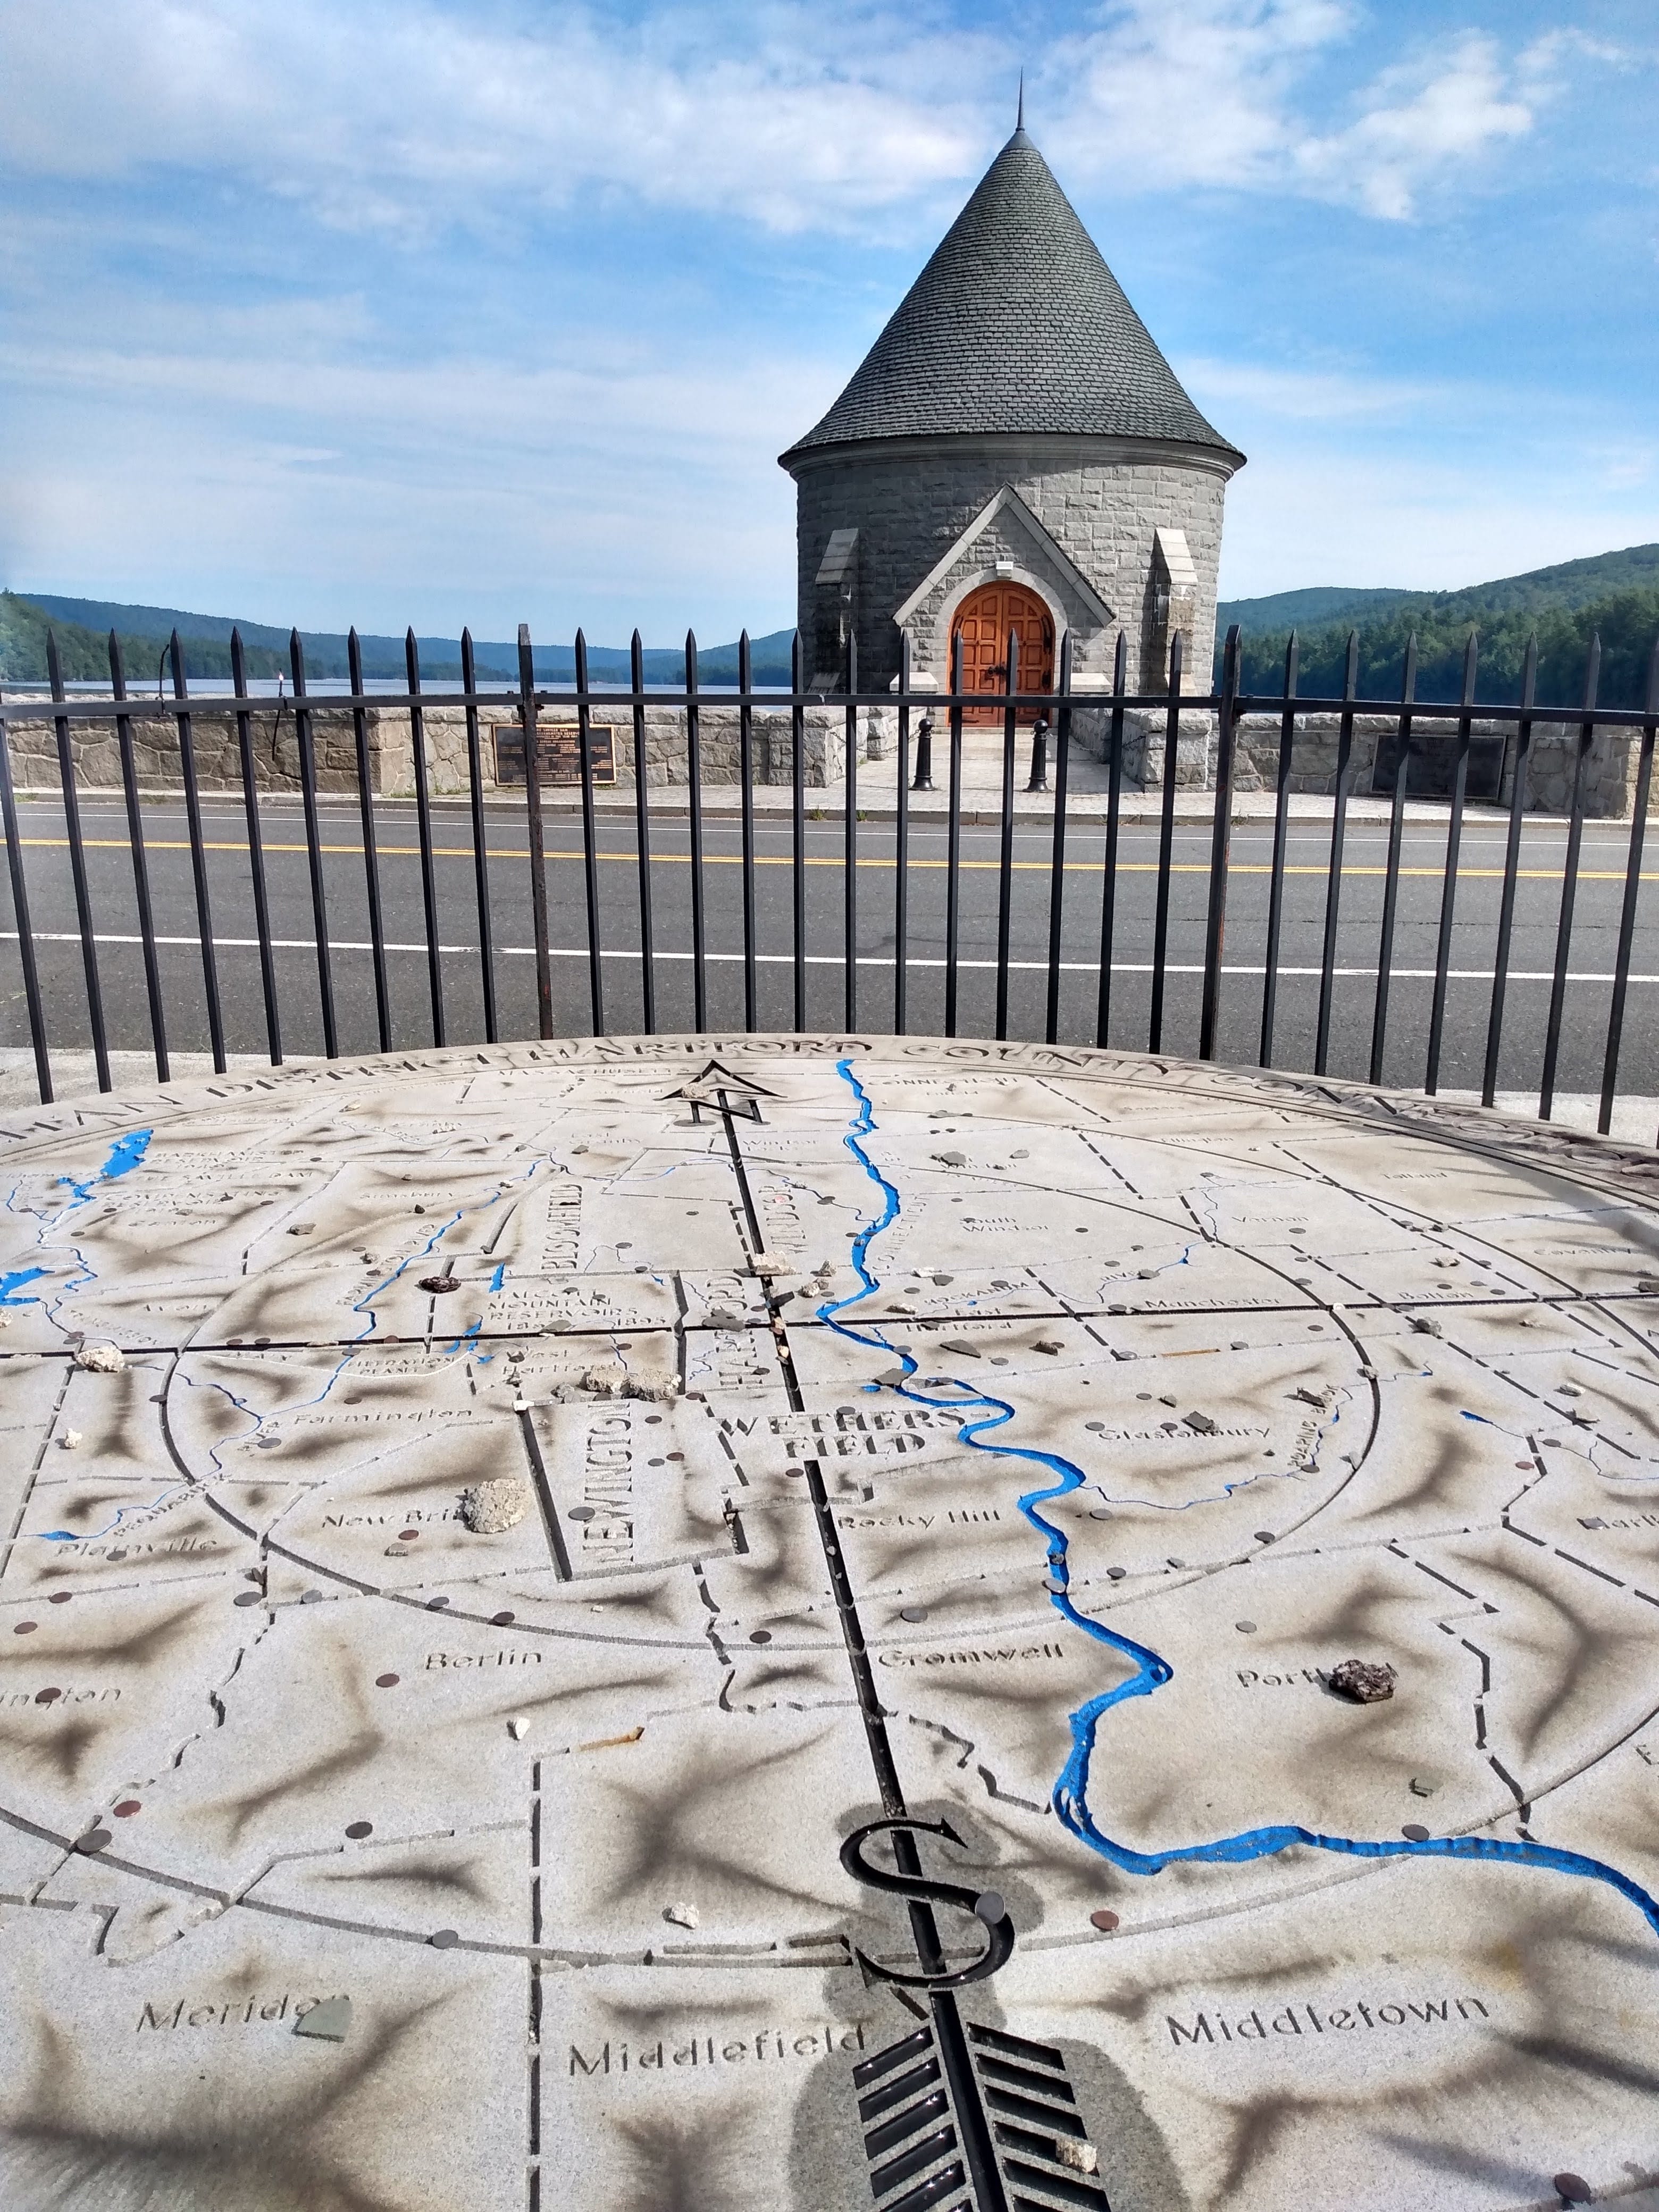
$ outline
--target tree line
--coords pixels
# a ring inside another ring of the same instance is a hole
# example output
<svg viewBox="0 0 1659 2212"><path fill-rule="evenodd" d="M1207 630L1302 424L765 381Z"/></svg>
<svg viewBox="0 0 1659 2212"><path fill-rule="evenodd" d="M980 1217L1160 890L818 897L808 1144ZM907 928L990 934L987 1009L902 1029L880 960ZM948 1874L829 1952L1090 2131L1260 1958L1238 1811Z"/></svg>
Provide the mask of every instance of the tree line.
<svg viewBox="0 0 1659 2212"><path fill-rule="evenodd" d="M64 681L108 683L111 674L108 635L52 617L17 595L0 592L0 681L18 684L45 684L48 679L46 633L54 632ZM160 676L171 696L171 672L166 659L167 648L151 636L118 635L129 690L137 695L148 691ZM230 678L231 658L229 643L197 638L180 638L186 679ZM264 678L287 672L288 657L267 647L247 646L244 656L247 676Z"/></svg>
<svg viewBox="0 0 1659 2212"><path fill-rule="evenodd" d="M1298 634L1298 690L1305 696L1335 696L1342 693L1351 630L1358 640L1358 696L1374 699L1399 697L1407 641L1415 634L1418 648L1417 697L1447 702L1461 697L1466 647L1472 629L1478 642L1477 699L1482 703L1510 705L1518 702L1528 642L1535 635L1538 649L1536 696L1540 706L1567 709L1581 704L1591 638L1600 635L1601 652L1598 704L1638 709L1647 705L1650 669L1659 630L1659 588L1619 589L1577 606L1525 608L1474 603L1463 593L1450 605L1428 599L1389 608L1357 625L1340 621L1319 624ZM1249 694L1279 693L1283 688L1288 631L1280 629L1245 633L1241 638L1241 686ZM1219 686L1223 640L1218 639L1216 683Z"/></svg>

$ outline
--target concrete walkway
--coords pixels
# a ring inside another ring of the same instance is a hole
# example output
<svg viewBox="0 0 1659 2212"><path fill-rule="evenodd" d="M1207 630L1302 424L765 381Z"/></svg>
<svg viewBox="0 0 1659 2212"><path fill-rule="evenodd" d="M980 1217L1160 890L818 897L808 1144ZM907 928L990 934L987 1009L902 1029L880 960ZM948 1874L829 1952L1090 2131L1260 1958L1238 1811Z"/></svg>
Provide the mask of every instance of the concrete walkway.
<svg viewBox="0 0 1659 2212"><path fill-rule="evenodd" d="M963 741L961 820L969 826L996 825L1002 820L1002 745L995 732L973 732ZM1104 823L1110 803L1108 767L1078 749L1070 761L1066 807L1067 823ZM880 760L859 759L855 779L857 810L861 819L890 823L897 815L896 749L890 745ZM1017 750L1013 819L1024 823L1053 821L1054 760L1050 743L1046 792L1027 791L1031 751L1030 734L1022 732ZM931 827L942 826L949 817L949 744L935 737L933 761L933 790L909 793L909 817ZM1121 796L1121 822L1138 826L1161 822L1164 799L1162 788L1138 789L1126 783ZM1277 807L1274 791L1235 791L1231 818L1237 823L1272 822ZM1215 794L1206 788L1177 786L1174 818L1182 823L1212 822ZM713 820L741 814L743 793L738 784L703 784L702 813ZM755 813L769 820L791 814L793 792L788 784L757 784L752 790ZM847 800L844 778L805 790L806 812L841 818ZM678 784L650 787L653 818L684 817L690 811L689 793ZM1290 817L1297 822L1331 820L1334 802L1326 794L1292 794ZM1386 822L1391 814L1391 799L1351 795L1347 817L1353 822ZM1448 800L1407 800L1406 817L1410 823L1444 823L1449 813ZM635 812L632 788L596 792L596 805L603 816ZM562 814L580 811L580 798L562 786L544 797L544 811ZM1507 821L1508 809L1486 802L1468 802L1465 818ZM1528 823L1552 817L1528 813Z"/></svg>
<svg viewBox="0 0 1659 2212"><path fill-rule="evenodd" d="M973 728L963 734L961 820L969 826L997 825L1002 821L1003 740L1000 732ZM1104 823L1109 804L1109 769L1079 745L1073 747L1069 762L1066 821ZM889 739L881 759L858 759L855 779L857 810L861 819L893 822L897 815L897 747ZM1047 791L1027 791L1033 749L1030 731L1021 731L1016 745L1013 818L1025 823L1053 821L1055 745L1048 740ZM933 745L933 791L909 793L909 817L933 828L949 819L949 735L936 730ZM1126 781L1121 797L1121 822L1137 827L1162 821L1163 788L1134 788ZM1274 790L1236 790L1231 817L1237 823L1271 823L1277 809ZM1174 818L1182 823L1213 821L1214 792L1197 787L1177 786ZM742 793L739 786L704 782L702 814L712 820L741 814ZM757 784L752 791L755 813L770 821L792 811L793 793L788 784ZM847 800L844 778L805 792L806 811L841 818ZM690 813L689 793L678 784L650 788L651 815L670 818ZM1321 794L1292 794L1288 811L1295 822L1329 822L1334 799ZM1349 799L1348 819L1356 822L1386 822L1391 814L1392 799L1354 793ZM1408 799L1405 811L1408 822L1439 823L1448 819L1449 800ZM604 815L635 811L632 788L596 792L596 805ZM562 787L544 797L545 811L560 814L580 811L578 795ZM1473 800L1466 804L1466 819L1507 820L1508 808ZM909 771L914 778L916 757L913 736ZM1529 812L1528 823L1553 818Z"/></svg>

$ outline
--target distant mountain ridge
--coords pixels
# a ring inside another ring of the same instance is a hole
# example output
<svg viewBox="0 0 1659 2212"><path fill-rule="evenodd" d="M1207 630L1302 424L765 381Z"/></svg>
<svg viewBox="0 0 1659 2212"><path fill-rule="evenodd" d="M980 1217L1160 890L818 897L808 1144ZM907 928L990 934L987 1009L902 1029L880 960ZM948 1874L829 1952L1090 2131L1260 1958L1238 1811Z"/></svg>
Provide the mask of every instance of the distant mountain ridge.
<svg viewBox="0 0 1659 2212"><path fill-rule="evenodd" d="M1360 636L1360 696L1395 696L1407 635L1419 641L1419 697L1456 697L1468 632L1479 632L1480 700L1502 704L1516 697L1528 638L1535 632L1539 646L1538 701L1549 708L1578 703L1589 638L1599 633L1602 646L1601 704L1638 708L1645 703L1649 658L1659 623L1659 543L1649 543L1449 592L1421 592L1398 587L1316 586L1219 605L1217 657L1230 623L1243 632L1244 689L1259 695L1279 688L1289 631L1297 630L1302 694L1311 696L1340 692L1349 629ZM94 681L107 676L107 631L120 635L132 688L148 687L172 630L179 629L191 678L227 676L231 630L240 628L251 675L270 677L289 668L289 632L275 626L172 609L68 597L0 593L0 680L38 682L45 678L45 629L55 628L66 678ZM793 633L781 629L751 641L753 678L758 686L787 685ZM349 673L344 634L301 632L309 678L338 679ZM403 639L368 634L360 638L366 678L401 682L406 672ZM474 659L481 685L490 690L517 684L516 642L477 641ZM422 636L416 642L423 679L447 684L459 679L459 639ZM565 643L534 647L537 679L565 686L574 680L574 647ZM738 647L731 642L699 652L699 680L714 687L736 683ZM591 647L589 674L600 685L628 683L630 657L625 647ZM684 651L657 647L643 654L647 683L674 686L684 680Z"/></svg>
<svg viewBox="0 0 1659 2212"><path fill-rule="evenodd" d="M234 629L240 629L252 673L276 673L276 667L252 669L252 647L279 656L282 669L288 668L289 631L272 625L168 608L39 593L7 595L55 620L96 634L115 629L125 640L151 640L158 651L178 629L190 675L228 672L228 643ZM344 678L349 672L347 635L301 631L307 678ZM759 685L788 684L792 631L778 631L751 640L752 678ZM367 679L402 679L406 674L404 639L362 632L358 637ZM518 682L518 647L514 641L474 641L474 663L479 682L491 687ZM461 649L459 638L416 637L421 673L426 681L459 681ZM575 678L574 644L533 645L535 674L541 681L570 683ZM738 647L735 641L698 650L699 681L716 685L737 683ZM628 683L631 670L628 647L592 647L588 653L590 675L596 683ZM647 648L644 656L647 683L660 684L683 681L685 663L683 648ZM29 681L32 672L0 666L0 674ZM198 653L196 647L222 647L222 656Z"/></svg>
<svg viewBox="0 0 1659 2212"><path fill-rule="evenodd" d="M1468 606L1473 617L1481 613L1574 609L1617 592L1659 588L1659 543L1635 546L1452 591L1426 592L1395 587L1311 587L1258 598L1222 602L1218 606L1218 638L1235 622L1246 635L1270 631L1285 635L1291 628L1370 618L1407 605L1453 613Z"/></svg>
<svg viewBox="0 0 1659 2212"><path fill-rule="evenodd" d="M1241 627L1243 688L1258 696L1281 689L1289 634L1298 634L1298 689L1304 696L1334 696L1342 692L1349 632L1358 637L1358 695L1370 698L1398 696L1407 641L1414 635L1418 649L1417 696L1425 701L1458 698L1468 634L1477 633L1477 700L1506 705L1517 700L1528 641L1535 636L1538 648L1537 696L1540 705L1558 709L1580 704L1589 641L1598 635L1602 647L1597 699L1604 707L1639 708L1646 705L1650 660L1659 627L1659 544L1644 544L1450 592L1322 588L1221 604L1218 611L1217 673L1228 625Z"/></svg>
<svg viewBox="0 0 1659 2212"><path fill-rule="evenodd" d="M62 675L67 683L96 682L107 684L110 679L109 634L55 617L38 605L9 592L0 594L0 682L43 684L48 678L47 631L55 638ZM125 683L131 695L147 694L159 680L171 685L161 666L170 631L161 635L116 628ZM229 643L180 636L187 678L227 679L231 673ZM252 642L246 652L246 671L252 678L270 678L287 666L287 656Z"/></svg>
<svg viewBox="0 0 1659 2212"><path fill-rule="evenodd" d="M1318 624L1340 618L1373 615L1419 596L1403 588L1316 586L1288 591L1260 598L1218 603L1217 615L1218 636L1224 638L1228 628L1236 623L1245 634Z"/></svg>

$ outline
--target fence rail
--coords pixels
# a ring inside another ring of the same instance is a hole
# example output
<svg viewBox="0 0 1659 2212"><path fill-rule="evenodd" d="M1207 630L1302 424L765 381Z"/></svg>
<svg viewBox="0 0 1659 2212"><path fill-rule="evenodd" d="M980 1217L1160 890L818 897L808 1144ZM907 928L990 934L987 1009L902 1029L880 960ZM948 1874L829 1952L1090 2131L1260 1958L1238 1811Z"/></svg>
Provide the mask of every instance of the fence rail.
<svg viewBox="0 0 1659 2212"><path fill-rule="evenodd" d="M116 639L108 696L70 697L48 636L49 696L0 697L0 781L18 979L42 1102L53 1097L52 1042L90 1044L100 1089L112 1087L107 962L118 963L116 1027L123 1037L139 1025L161 1081L168 1078L180 1001L220 1072L257 1006L272 1065L299 1032L331 1057L371 1006L379 1049L521 1034L532 1027L520 993L503 990L503 961L533 962L533 1031L543 1039L574 1025L562 978L572 962L586 975L582 1018L597 1036L625 1001L629 1025L655 1030L689 966L692 1026L708 1027L717 977L740 967L742 1026L761 1026L771 969L787 969L787 1009L794 1029L826 1025L814 969L840 970L831 1021L904 1032L942 981L942 1028L947 1036L981 1006L996 1038L1039 1032L1048 1042L1174 1048L1177 1030L1200 1057L1308 1065L1320 1077L1344 1057L1380 1084L1402 1053L1400 1009L1409 986L1424 1090L1440 1089L1450 1051L1492 1104L1505 1064L1525 1060L1547 1119L1563 1085L1564 1049L1582 1091L1599 1088L1598 1127L1610 1127L1632 986L1659 986L1635 968L1659 693L1657 641L1644 708L1598 706L1599 646L1589 656L1580 706L1541 709L1536 702L1536 650L1513 705L1478 704L1473 639L1457 702L1419 702L1408 647L1399 695L1390 702L1357 696L1357 645L1338 698L1301 697L1292 637L1280 692L1240 689L1238 635L1230 634L1216 690L1184 690L1180 638L1166 690L1132 696L1121 640L1110 690L1073 683L1071 639L1064 639L1054 693L1021 692L1016 640L994 697L964 690L959 644L944 692L913 682L907 648L896 689L860 690L855 664L829 698L805 690L798 638L791 690L757 693L745 633L736 687L718 703L736 714L736 854L719 848L728 831L709 813L696 639L688 638L684 688L647 690L636 633L629 689L595 690L579 632L574 685L537 684L526 628L516 690L480 690L465 636L460 687L422 686L413 632L407 638L407 690L370 695L354 632L349 692L326 698L326 713L350 718L349 782L343 795L319 787L317 716L297 633L290 645L302 849L278 835L289 802L258 788L251 697L240 635L233 638L231 693L191 696L176 635L168 656L172 696L160 706L130 696ZM1635 750L1633 801L1616 866L1585 869L1586 773L1598 732L1627 732ZM1235 862L1236 775L1241 721L1259 715L1279 723L1269 858ZM234 716L245 877L228 872L226 841L209 834L194 719L204 708ZM1356 720L1387 716L1396 765L1380 864L1350 854ZM1329 819L1317 866L1291 857L1306 830L1291 805L1297 736L1311 716L1338 721ZM1502 823L1502 869L1467 857L1468 771L1477 723L1509 732L1510 796L1504 815L1481 818L1480 836ZM387 842L371 763L370 714L406 715L413 752L413 848ZM139 784L132 725L163 713L176 726L185 838L160 838ZM501 802L485 790L483 717L506 709L524 732L521 853L490 841ZM1443 845L1436 868L1407 857L1413 773L1427 733L1447 730L1453 746ZM574 718L580 850L551 852L538 722ZM1565 842L1526 823L1535 731L1551 722L1573 729ZM125 833L89 837L74 744L90 728L114 727ZM994 846L963 818L966 719L992 706L1001 722ZM38 793L19 799L12 737L21 725L52 723L63 835L34 837ZM860 712L896 714L891 828L867 820L859 792ZM1128 807L1125 729L1164 726L1155 860L1129 856L1149 830ZM632 806L599 807L592 734L596 711L631 724ZM787 809L756 805L756 710L789 717L792 757ZM459 708L465 727L466 791L459 806L434 800L427 716ZM684 810L652 796L647 711L672 708L684 717ZM1202 714L1214 725L1206 817L1195 823L1177 805L1183 731ZM842 720L839 794L814 793L808 814L805 717ZM1053 738L1052 821L1038 858L1027 857L1018 792L1046 790ZM1266 878L1243 930L1259 958L1227 959L1230 892ZM1459 965L1459 949L1488 925L1468 909L1498 883L1488 969ZM416 907L387 863L417 862L419 938L395 933L387 908ZM913 802L932 790L935 723L944 721L948 801L942 816ZM1103 805L1077 798L1079 732L1106 777ZM1614 945L1610 966L1575 972L1575 925ZM1515 1022L1512 987L1548 981L1542 1020ZM394 955L423 957L424 1003L416 1008L394 974ZM1399 957L1401 932L1433 935L1432 968ZM330 834L342 806L355 816L354 872ZM1518 969L1516 933L1550 946L1548 966ZM362 938L331 935L331 902L348 905ZM73 930L36 924L41 901L73 910ZM67 855L69 894L51 866L25 850L48 846ZM1652 1023L1641 1029L1643 1073L1659 1089ZM1030 782L1020 786L1021 744L1037 715ZM118 904L131 932L100 932L98 914ZM229 900L252 935L216 933ZM838 898L816 896L814 870L839 875ZM289 954L311 953L315 982L305 988ZM1319 878L1318 911L1302 911L1303 878ZM368 957L368 991L337 964ZM1603 1021L1578 987L1609 987ZM157 911L184 903L186 926L169 931ZM188 985L175 955L193 951L200 983ZM1585 923L1578 912L1586 884L1601 903ZM164 854L188 852L188 887ZM1355 908L1380 877L1375 915ZM776 868L789 870L787 896L771 895ZM79 988L61 948L79 948ZM1347 986L1372 981L1369 1009ZM1547 913L1534 888L1559 885Z"/></svg>

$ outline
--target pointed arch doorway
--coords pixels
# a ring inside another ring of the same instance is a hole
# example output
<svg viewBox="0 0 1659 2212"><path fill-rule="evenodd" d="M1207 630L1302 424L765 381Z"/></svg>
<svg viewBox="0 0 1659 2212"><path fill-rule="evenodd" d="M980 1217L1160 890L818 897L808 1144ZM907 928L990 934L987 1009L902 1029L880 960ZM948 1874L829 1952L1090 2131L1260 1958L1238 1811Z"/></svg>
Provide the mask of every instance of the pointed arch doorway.
<svg viewBox="0 0 1659 2212"><path fill-rule="evenodd" d="M1055 626L1053 612L1037 592L1021 584L1000 580L973 590L957 610L951 623L951 652L958 635L963 641L963 690L1000 698L1005 695L1008 636L1012 630L1018 639L1018 688L1020 693L1053 691L1054 678ZM1004 709L989 705L963 709L965 724L994 725L1002 721ZM1022 721L1035 720L1037 708L1018 709Z"/></svg>

